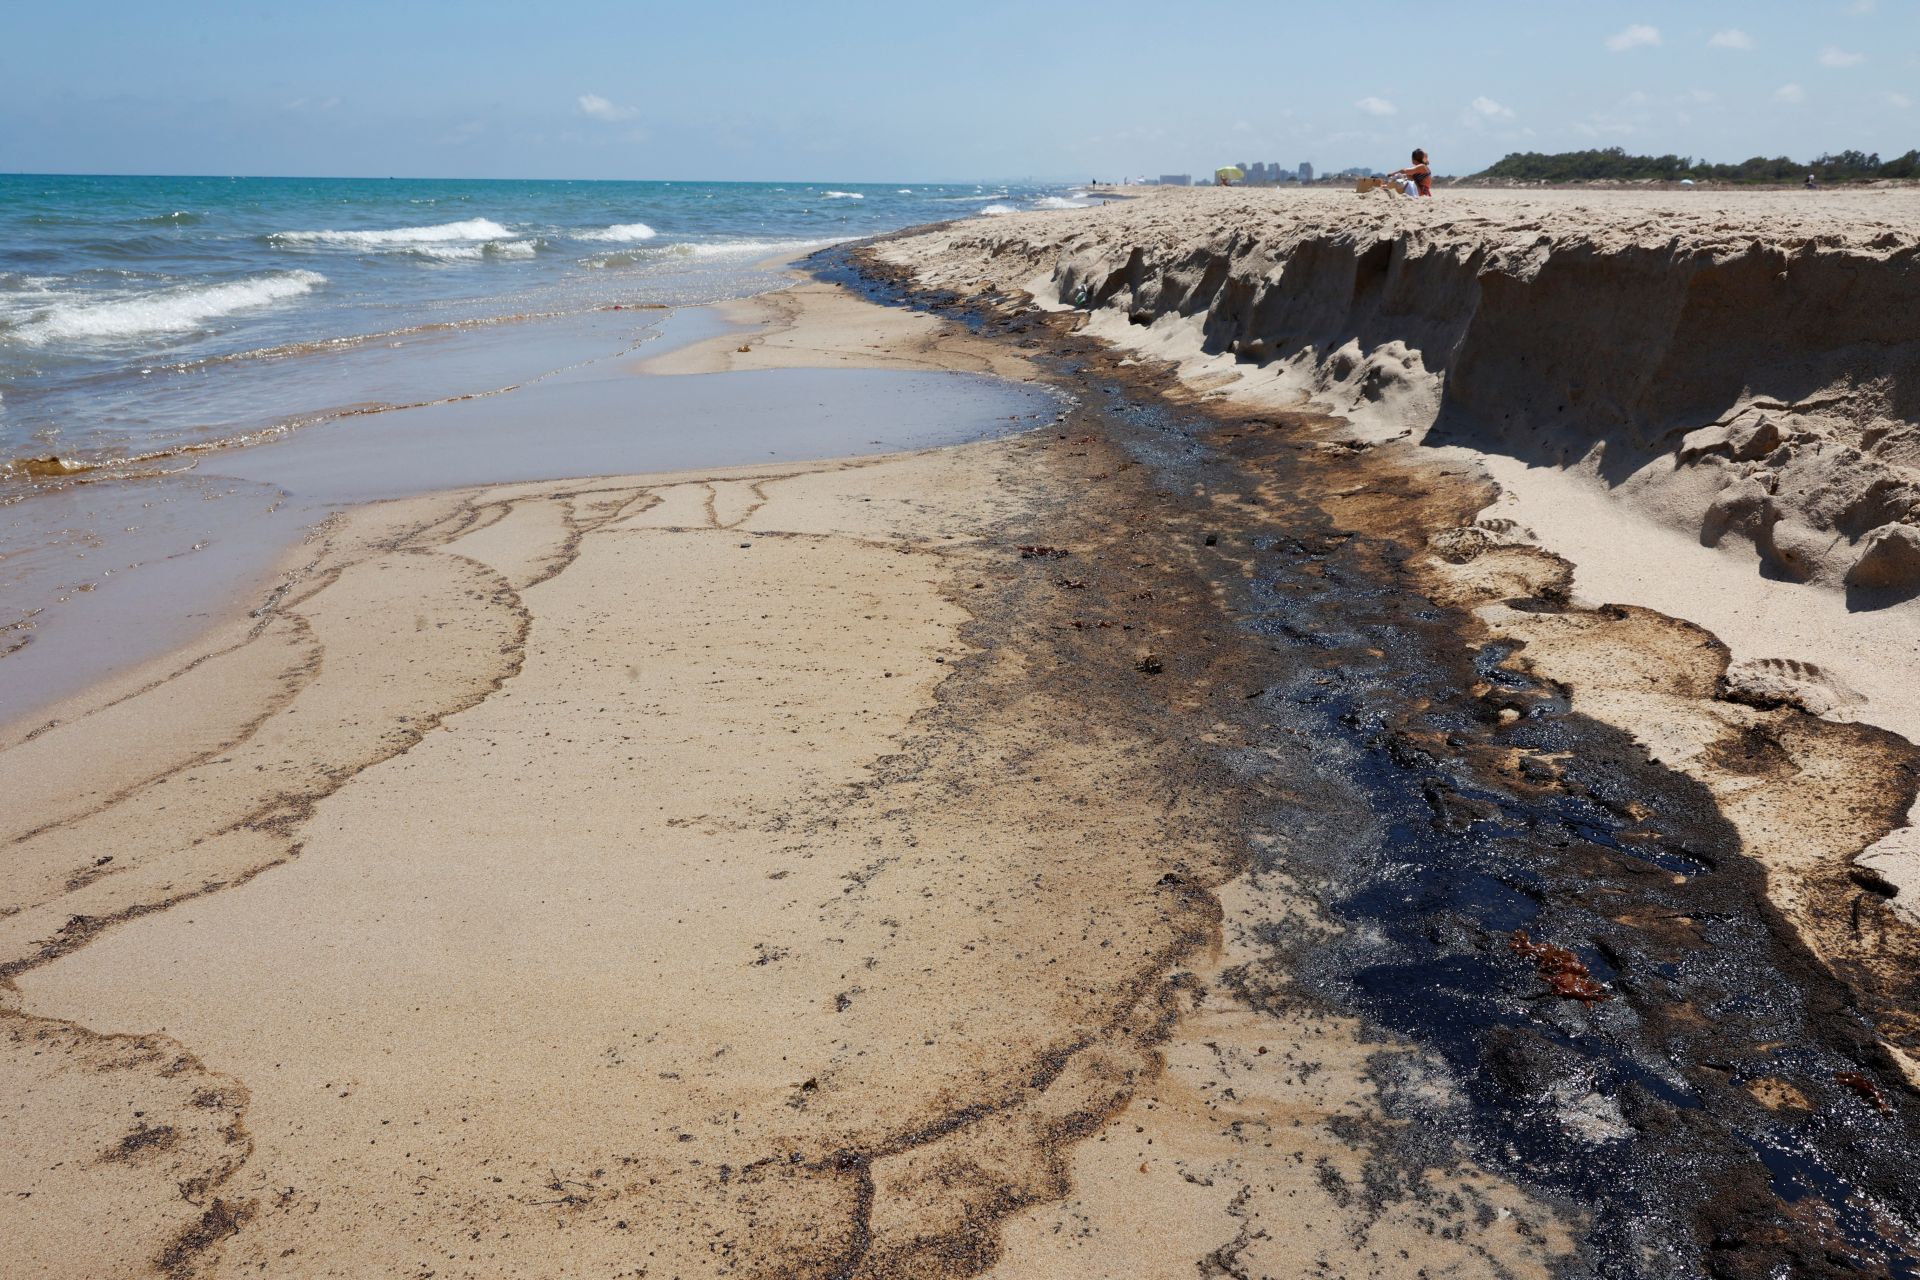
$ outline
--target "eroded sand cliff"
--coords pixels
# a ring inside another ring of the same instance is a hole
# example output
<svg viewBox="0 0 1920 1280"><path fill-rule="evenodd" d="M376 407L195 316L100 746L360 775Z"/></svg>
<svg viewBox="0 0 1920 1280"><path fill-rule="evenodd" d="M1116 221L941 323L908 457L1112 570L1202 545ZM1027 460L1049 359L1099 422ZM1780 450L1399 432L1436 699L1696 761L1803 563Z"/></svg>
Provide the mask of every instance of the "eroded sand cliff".
<svg viewBox="0 0 1920 1280"><path fill-rule="evenodd" d="M1920 593L1920 330L1920 198L1911 193L1646 195L1480 192L1412 202L1383 193L1165 191L1093 210L979 219L889 245L884 254L933 287L1025 289L1045 304L1086 309L1095 332L1133 352L1178 360L1197 386L1281 405L1310 397L1379 436L1402 432L1596 474L1632 504L1711 543L1750 545L1766 575L1845 586L1864 605L1893 603Z"/></svg>

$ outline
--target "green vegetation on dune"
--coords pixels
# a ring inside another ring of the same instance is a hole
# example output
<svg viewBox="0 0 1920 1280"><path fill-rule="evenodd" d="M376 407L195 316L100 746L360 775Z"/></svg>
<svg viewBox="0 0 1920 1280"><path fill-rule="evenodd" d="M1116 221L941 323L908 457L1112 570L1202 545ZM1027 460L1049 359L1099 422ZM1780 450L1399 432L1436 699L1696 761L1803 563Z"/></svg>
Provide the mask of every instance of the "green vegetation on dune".
<svg viewBox="0 0 1920 1280"><path fill-rule="evenodd" d="M1671 154L1656 157L1631 155L1619 148L1560 153L1511 153L1474 177L1499 180L1565 182L1601 180L1630 181L1675 181L1683 179L1732 183L1789 183L1803 181L1810 172L1822 183L1920 178L1920 149L1883 162L1878 154L1849 150L1802 162L1786 157L1755 157L1736 164L1715 164Z"/></svg>

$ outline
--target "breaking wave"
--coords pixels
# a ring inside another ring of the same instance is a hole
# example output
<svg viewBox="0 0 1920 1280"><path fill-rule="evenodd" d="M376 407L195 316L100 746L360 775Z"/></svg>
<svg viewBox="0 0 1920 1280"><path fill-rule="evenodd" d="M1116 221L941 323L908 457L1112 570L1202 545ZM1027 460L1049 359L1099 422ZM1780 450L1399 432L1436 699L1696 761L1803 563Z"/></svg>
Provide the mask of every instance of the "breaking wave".
<svg viewBox="0 0 1920 1280"><path fill-rule="evenodd" d="M269 239L277 243L291 245L317 245L380 249L466 242L508 241L513 234L504 226L485 218L475 218L456 222L427 226L374 230L335 230L275 232Z"/></svg>
<svg viewBox="0 0 1920 1280"><path fill-rule="evenodd" d="M600 255L583 261L582 265L605 269L669 263L677 259L717 260L724 259L758 260L783 255L795 255L843 242L845 237L784 240L743 240L696 243L685 242Z"/></svg>
<svg viewBox="0 0 1920 1280"><path fill-rule="evenodd" d="M785 253L816 249L843 242L844 237L806 240L749 240L679 245L673 246L673 250L698 258L744 257L751 258L763 258Z"/></svg>
<svg viewBox="0 0 1920 1280"><path fill-rule="evenodd" d="M653 239L658 233L645 223L636 222L627 224L616 224L597 231L576 232L573 238L584 241L630 243Z"/></svg>
<svg viewBox="0 0 1920 1280"><path fill-rule="evenodd" d="M455 262L488 259L521 260L535 258L542 243L537 240L510 240L506 241L490 241L480 244L409 245L404 251L414 256L435 261Z"/></svg>
<svg viewBox="0 0 1920 1280"><path fill-rule="evenodd" d="M978 211L982 215L994 216L1020 212L1015 206L1003 203L993 203L985 206Z"/></svg>
<svg viewBox="0 0 1920 1280"><path fill-rule="evenodd" d="M210 285L189 286L136 296L59 302L11 330L0 330L0 339L35 345L63 339L110 339L136 337L143 334L190 332L219 317L303 295L327 279L312 271L293 271Z"/></svg>
<svg viewBox="0 0 1920 1280"><path fill-rule="evenodd" d="M864 199L864 194L851 192L830 190L822 193L825 199Z"/></svg>
<svg viewBox="0 0 1920 1280"><path fill-rule="evenodd" d="M1033 202L1033 208L1042 210L1080 209L1090 207L1089 203L1085 201L1048 195Z"/></svg>

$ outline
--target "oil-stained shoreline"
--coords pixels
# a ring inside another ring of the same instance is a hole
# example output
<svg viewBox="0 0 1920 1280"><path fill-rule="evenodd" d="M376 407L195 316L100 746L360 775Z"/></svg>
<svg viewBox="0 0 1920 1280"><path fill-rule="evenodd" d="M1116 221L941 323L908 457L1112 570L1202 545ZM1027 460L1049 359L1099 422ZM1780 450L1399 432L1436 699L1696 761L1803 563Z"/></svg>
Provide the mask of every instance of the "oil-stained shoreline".
<svg viewBox="0 0 1920 1280"><path fill-rule="evenodd" d="M1073 318L1036 316L1019 296L915 294L912 277L871 257L847 254L830 274L1053 350L1119 445L1154 468L1162 492L1155 522L1267 650L1244 671L1249 741L1283 735L1306 745L1289 759L1287 795L1257 820L1278 837L1268 867L1304 881L1345 931L1330 939L1270 929L1268 962L1233 975L1256 1007L1268 987L1356 1012L1445 1061L1465 1106L1435 1114L1404 1089L1408 1130L1388 1167L1423 1128L1466 1127L1474 1156L1592 1218L1575 1271L1611 1275L1913 1274L1920 1261L1920 1189L1909 1172L1920 1151L1920 1109L1881 1036L1912 1050L1920 991L1912 932L1891 916L1884 893L1839 858L1815 876L1834 943L1823 962L1768 896L1765 877L1704 785L1662 765L1627 732L1571 710L1566 690L1529 672L1524 640L1497 635L1462 610L1501 600L1522 615L1579 615L1566 598L1564 564L1530 547L1498 550L1515 562L1505 581L1450 583L1427 546L1473 524L1489 496L1483 479L1342 442L1338 421L1197 405L1172 376L1071 336ZM1777 707L1731 742L1723 768L1752 775L1799 773L1799 755L1821 751L1854 767L1847 793L1857 850L1904 822L1920 757L1898 736ZM1646 611L1611 610L1597 619L1624 660L1651 654L1704 700L1723 696L1726 650L1695 629ZM1592 1001L1554 997L1516 937L1570 947L1605 995ZM1483 535L1459 561L1496 549Z"/></svg>
<svg viewBox="0 0 1920 1280"><path fill-rule="evenodd" d="M1676 706L1719 703L1711 639L1657 616L1566 608L1562 567L1536 551L1460 535L1486 497L1481 480L1342 443L1331 421L1200 409L1156 368L1130 364L1007 297L980 304L916 295L870 260L837 253L821 273L932 311L906 349L1031 354L1080 402L1054 429L918 458L485 490L351 532L274 611L291 644L282 709L356 669L323 587L356 575L398 621L362 658L382 699L409 688L407 647L465 637L434 708L385 707L299 811L253 813L233 832L285 860L179 903L45 931L11 916L9 970L32 1005L3 1015L14 1069L66 1065L18 1096L93 1089L41 1118L85 1119L64 1169L115 1189L116 1243L154 1242L129 1261L167 1275L364 1273L405 1263L446 1274L1073 1275L1907 1274L1912 1263L1914 1104L1879 1041L1914 1004L1899 971L1831 976L1854 925L1893 930L1869 889L1818 959L1768 898L1711 786L1660 764L1541 671L1579 646L1651 654ZM1873 838L1913 790L1905 743L1782 708L1737 708L1743 730L1720 756L1758 778L1843 755L1833 842ZM227 766L244 789L261 725L249 720L176 768L88 802L136 832ZM433 1009L410 941L504 902L514 911L438 995L510 994L473 1014ZM400 998L365 1022L334 943L368 954ZM39 1011L92 1003L167 1034L99 1036ZM1567 947L1603 998L1558 998L1537 944ZM537 860L493 842L518 823L561 826ZM129 856L95 881L79 862L65 892L111 894ZM683 757L673 794L651 796L644 775ZM713 591L688 620L648 605ZM651 946L665 973L617 967ZM612 949L576 924L627 929ZM139 1079L138 1117L110 1092ZM440 1068L412 1075L392 1043ZM510 987L526 973L571 998ZM507 1087L461 1074L482 1061Z"/></svg>

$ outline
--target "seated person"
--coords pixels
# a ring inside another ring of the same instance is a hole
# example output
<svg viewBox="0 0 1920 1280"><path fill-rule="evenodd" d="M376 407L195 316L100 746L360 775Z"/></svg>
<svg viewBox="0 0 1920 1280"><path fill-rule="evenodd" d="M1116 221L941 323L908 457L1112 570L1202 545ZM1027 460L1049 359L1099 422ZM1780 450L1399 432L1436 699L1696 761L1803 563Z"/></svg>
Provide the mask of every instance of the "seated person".
<svg viewBox="0 0 1920 1280"><path fill-rule="evenodd" d="M1410 196L1431 196L1431 172L1426 151L1416 148L1411 153L1412 165L1386 175L1389 181L1404 194Z"/></svg>

